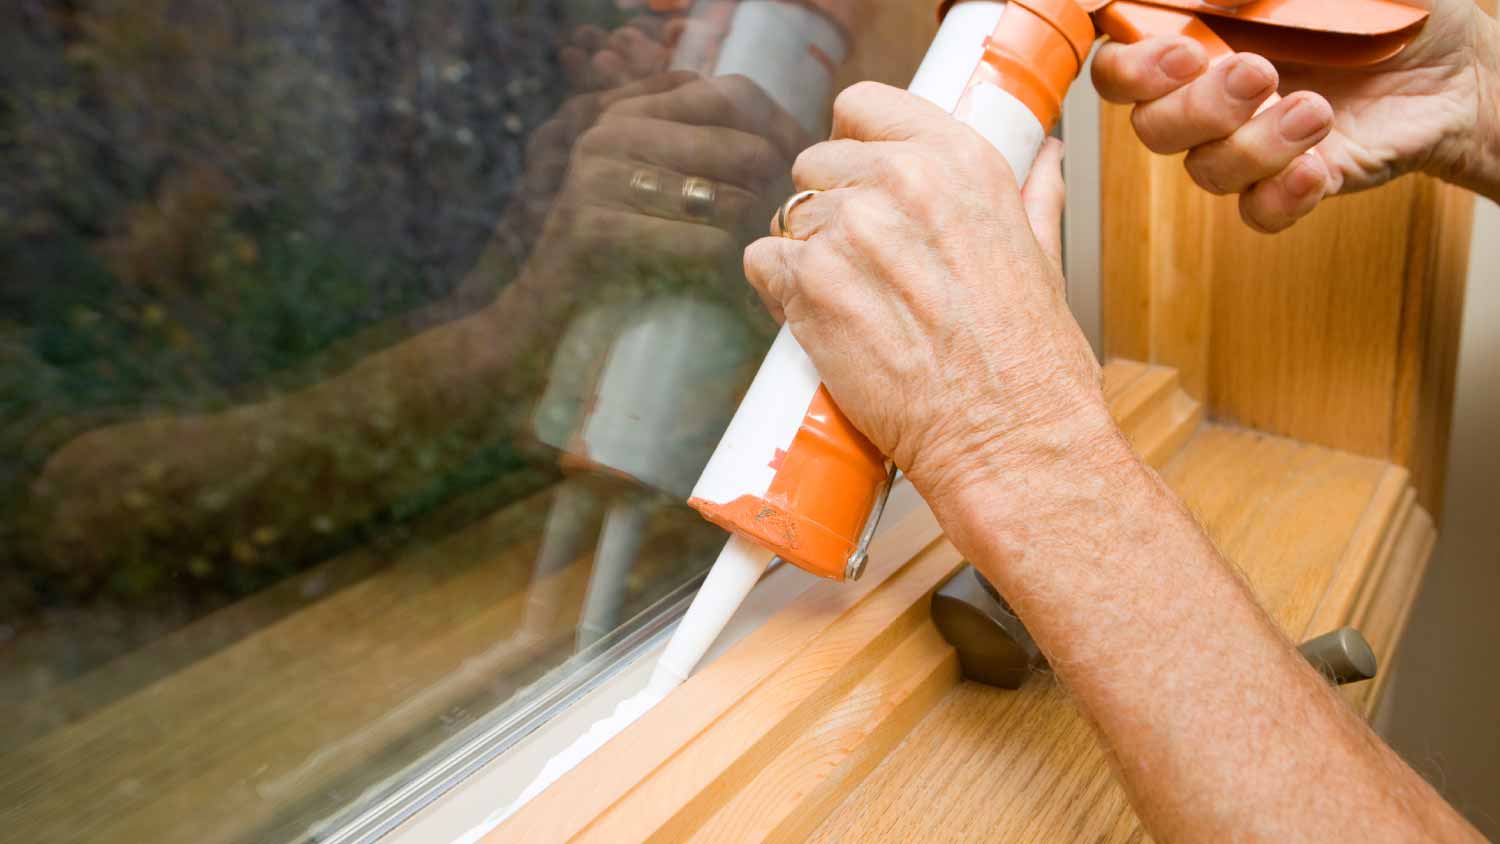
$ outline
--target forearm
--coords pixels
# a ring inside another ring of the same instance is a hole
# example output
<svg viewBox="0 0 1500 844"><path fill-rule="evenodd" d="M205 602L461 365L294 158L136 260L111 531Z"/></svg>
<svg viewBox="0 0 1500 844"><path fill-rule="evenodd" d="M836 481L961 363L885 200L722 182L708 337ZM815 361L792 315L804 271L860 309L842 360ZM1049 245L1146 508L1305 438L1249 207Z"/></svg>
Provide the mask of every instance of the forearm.
<svg viewBox="0 0 1500 844"><path fill-rule="evenodd" d="M1113 434L1084 452L1074 446L1049 465L1000 465L934 496L934 505L952 541L995 583L1026 623L1085 716L1096 726L1143 821L1155 840L1412 840L1428 835L1447 841L1479 838L1434 792L1371 733L1291 647L1171 491Z"/></svg>
<svg viewBox="0 0 1500 844"><path fill-rule="evenodd" d="M323 533L342 529L421 489L488 445L512 439L524 417L526 391L544 374L542 336L556 319L554 297L539 297L517 283L493 305L366 358L342 374L299 391L214 414L150 418L91 431L66 444L46 462L34 487L41 554L105 570L129 548L163 561L215 553L296 555L303 546L324 544Z"/></svg>

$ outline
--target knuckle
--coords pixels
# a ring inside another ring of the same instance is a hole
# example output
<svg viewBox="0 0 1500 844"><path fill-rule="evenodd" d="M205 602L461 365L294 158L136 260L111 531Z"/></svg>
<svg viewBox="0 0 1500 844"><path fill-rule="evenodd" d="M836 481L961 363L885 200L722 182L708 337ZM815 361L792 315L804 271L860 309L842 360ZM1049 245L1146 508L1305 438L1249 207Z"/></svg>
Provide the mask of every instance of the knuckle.
<svg viewBox="0 0 1500 844"><path fill-rule="evenodd" d="M879 83L867 80L858 82L847 87L836 97L833 108L836 117L847 118L859 112L873 97L877 97L881 87Z"/></svg>
<svg viewBox="0 0 1500 844"><path fill-rule="evenodd" d="M840 223L845 239L853 248L862 253L869 253L881 247L887 239L883 222L886 212L883 204L866 196L855 196L846 200L840 214Z"/></svg>
<svg viewBox="0 0 1500 844"><path fill-rule="evenodd" d="M754 137L738 149L739 156L736 166L747 178L747 184L757 185L781 175L784 170L780 155L770 143L763 138Z"/></svg>
<svg viewBox="0 0 1500 844"><path fill-rule="evenodd" d="M1130 51L1115 54L1115 61L1107 62L1103 72L1107 82L1112 83L1116 90L1133 99L1141 99L1151 80L1151 71L1147 65L1144 56Z"/></svg>
<svg viewBox="0 0 1500 844"><path fill-rule="evenodd" d="M580 134L575 145L576 152L585 155L590 155L608 152L613 146L612 137L614 133L606 123L597 123Z"/></svg>
<svg viewBox="0 0 1500 844"><path fill-rule="evenodd" d="M827 153L830 142L823 142L809 147L800 152L793 163L791 174L794 185L801 186L809 184L820 167L823 156Z"/></svg>
<svg viewBox="0 0 1500 844"><path fill-rule="evenodd" d="M930 188L933 166L925 157L911 154L892 153L878 158L877 165L880 179L891 191L904 199L923 195Z"/></svg>

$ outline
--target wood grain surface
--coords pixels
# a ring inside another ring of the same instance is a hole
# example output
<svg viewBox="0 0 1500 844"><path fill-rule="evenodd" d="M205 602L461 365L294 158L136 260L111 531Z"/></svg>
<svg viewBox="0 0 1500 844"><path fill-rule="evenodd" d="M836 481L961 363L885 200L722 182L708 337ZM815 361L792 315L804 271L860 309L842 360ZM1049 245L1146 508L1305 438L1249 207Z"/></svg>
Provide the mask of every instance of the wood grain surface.
<svg viewBox="0 0 1500 844"><path fill-rule="evenodd" d="M1102 106L1103 329L1105 354L1177 367L1188 393L1206 402L1209 417L1401 464L1412 471L1420 502L1432 513L1440 511L1473 206L1472 195L1422 176L1406 177L1378 190L1331 200L1290 230L1271 237L1254 232L1239 219L1236 197L1212 197L1190 181L1178 156L1153 156L1134 136L1127 107Z"/></svg>
<svg viewBox="0 0 1500 844"><path fill-rule="evenodd" d="M883 553L879 569L857 585L822 583L741 643L496 830L485 841L804 841L836 805L859 791L866 771L889 763L891 746L959 684L953 652L931 628L928 597L961 563L956 551L941 541L904 564ZM1112 410L1138 448L1162 465L1200 423L1201 413L1170 370L1119 361L1105 370L1106 393ZM897 535L933 521L923 511L897 527ZM1092 742L1086 732L1072 741Z"/></svg>
<svg viewBox="0 0 1500 844"><path fill-rule="evenodd" d="M815 830L810 842L933 842L1138 841L1145 837L1091 730L1049 675L1034 676L1019 692L1008 692L965 682L957 685L886 759ZM1411 577L1426 554L1420 542L1391 555L1385 537L1408 535L1398 523L1411 516L1422 523L1405 471L1383 462L1240 429L1205 424L1163 470L1164 478L1182 495L1228 557L1239 566L1264 606L1292 637L1324 631L1313 624L1369 623L1371 641L1386 660L1396 627L1359 608L1364 585L1322 598L1348 577L1366 582L1371 571L1400 569L1406 576L1377 591L1395 612L1411 604ZM1370 684L1351 688L1350 700L1364 707ZM1407 561L1393 568L1379 562L1386 555Z"/></svg>

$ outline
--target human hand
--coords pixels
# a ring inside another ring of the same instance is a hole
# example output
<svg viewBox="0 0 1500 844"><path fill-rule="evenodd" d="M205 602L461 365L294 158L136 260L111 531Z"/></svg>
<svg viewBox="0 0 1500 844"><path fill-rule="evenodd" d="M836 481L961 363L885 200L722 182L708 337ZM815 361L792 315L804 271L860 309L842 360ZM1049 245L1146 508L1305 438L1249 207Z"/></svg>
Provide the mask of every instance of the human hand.
<svg viewBox="0 0 1500 844"><path fill-rule="evenodd" d="M836 403L866 436L908 474L930 502L950 494L994 470L1030 466L1086 454L1094 442L1118 436L1102 399L1099 365L1067 307L1060 265L1061 145L1053 140L1044 147L1022 192L1000 152L972 130L914 94L864 82L845 91L834 105L833 139L803 152L793 167L796 188L823 191L797 206L789 221L790 237L761 238L745 251L746 276L807 350Z"/></svg>
<svg viewBox="0 0 1500 844"><path fill-rule="evenodd" d="M1324 197L1372 188L1408 172L1419 171L1492 195L1500 195L1500 123L1495 90L1500 49L1494 23L1469 0L1427 0L1432 13L1421 34L1401 54L1375 67L1353 70L1274 65L1260 56L1240 53L1208 68L1203 48L1187 37L1157 38L1133 44L1105 43L1094 58L1093 79L1103 99L1136 105L1131 120L1142 141L1157 153L1188 152L1184 163L1195 182L1214 194L1239 194L1241 215L1250 226L1269 233L1287 228L1314 209ZM1278 89L1286 98L1256 117L1256 109ZM1219 0L1218 5L1241 6L1251 0Z"/></svg>
<svg viewBox="0 0 1500 844"><path fill-rule="evenodd" d="M758 230L780 192L770 189L785 182L792 158L808 143L804 131L753 82L740 76L704 78L691 73L674 72L626 87L627 95L609 94L596 120L575 142L562 185L537 251L554 259L618 265L621 257L653 263L699 263L736 259L753 226Z"/></svg>

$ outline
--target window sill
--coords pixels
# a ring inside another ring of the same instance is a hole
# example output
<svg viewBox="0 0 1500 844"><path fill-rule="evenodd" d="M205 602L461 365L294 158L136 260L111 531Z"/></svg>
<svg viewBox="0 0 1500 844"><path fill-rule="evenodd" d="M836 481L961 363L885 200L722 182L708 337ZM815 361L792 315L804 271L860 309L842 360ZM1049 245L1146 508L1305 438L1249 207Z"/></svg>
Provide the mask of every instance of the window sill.
<svg viewBox="0 0 1500 844"><path fill-rule="evenodd" d="M654 709L482 840L490 844L507 841L917 841L937 839L1068 840L1089 829L1110 840L1138 835L1140 828L1090 731L1049 676L1039 675L1013 693L961 682L955 656L931 625L926 599L962 562L945 540L924 542L920 531L907 542L906 560L886 549L859 585L816 583ZM1361 628L1389 670L1391 657L1431 545L1432 524L1414 503L1406 471L1383 462L1252 432L1203 423L1201 407L1182 392L1173 371L1116 361L1105 372L1111 408L1137 449L1193 507L1230 559L1243 569L1268 610L1294 638L1353 623ZM1366 683L1346 692L1367 713L1378 698L1378 685ZM888 530L887 543L908 527L909 519Z"/></svg>

